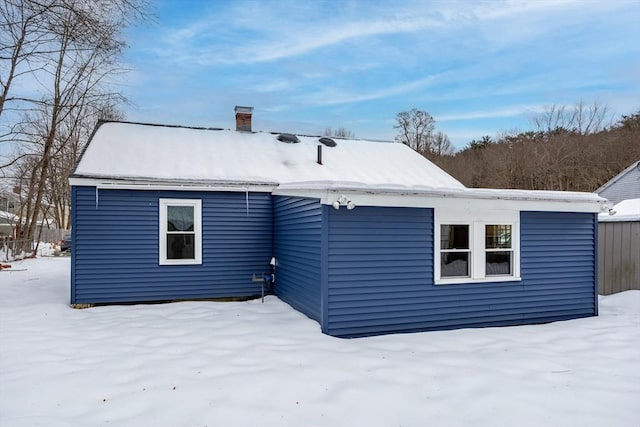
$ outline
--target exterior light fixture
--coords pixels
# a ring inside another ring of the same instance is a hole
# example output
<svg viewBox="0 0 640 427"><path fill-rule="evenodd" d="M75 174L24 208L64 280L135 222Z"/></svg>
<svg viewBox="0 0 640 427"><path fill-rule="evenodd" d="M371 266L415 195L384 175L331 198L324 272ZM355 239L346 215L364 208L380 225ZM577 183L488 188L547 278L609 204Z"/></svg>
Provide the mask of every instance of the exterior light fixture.
<svg viewBox="0 0 640 427"><path fill-rule="evenodd" d="M341 195L337 200L332 203L332 205L337 211L342 206L346 206L348 210L353 210L356 206L355 204L344 195Z"/></svg>

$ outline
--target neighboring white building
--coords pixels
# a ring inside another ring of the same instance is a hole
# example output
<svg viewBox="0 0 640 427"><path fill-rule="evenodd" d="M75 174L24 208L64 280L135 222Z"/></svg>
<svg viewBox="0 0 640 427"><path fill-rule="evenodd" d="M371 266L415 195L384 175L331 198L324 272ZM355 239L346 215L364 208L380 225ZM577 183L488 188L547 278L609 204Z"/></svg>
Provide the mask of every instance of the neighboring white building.
<svg viewBox="0 0 640 427"><path fill-rule="evenodd" d="M633 199L640 199L640 161L636 161L613 178L595 191L598 195L607 199L615 205L624 200Z"/></svg>

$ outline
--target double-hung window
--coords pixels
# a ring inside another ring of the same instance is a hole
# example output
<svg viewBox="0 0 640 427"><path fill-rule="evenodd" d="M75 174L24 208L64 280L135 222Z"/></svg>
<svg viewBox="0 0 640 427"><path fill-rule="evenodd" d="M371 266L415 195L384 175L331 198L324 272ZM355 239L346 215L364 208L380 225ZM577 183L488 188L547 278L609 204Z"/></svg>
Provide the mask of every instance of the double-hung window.
<svg viewBox="0 0 640 427"><path fill-rule="evenodd" d="M436 284L508 281L519 280L519 212L460 212L436 209L434 261L435 279Z"/></svg>
<svg viewBox="0 0 640 427"><path fill-rule="evenodd" d="M470 277L471 256L470 239L469 232L470 226L467 224L442 224L440 227L440 272L443 277Z"/></svg>
<svg viewBox="0 0 640 427"><path fill-rule="evenodd" d="M159 248L159 264L164 265L202 264L202 227L201 200L185 199L160 199L160 210L159 221L160 225Z"/></svg>
<svg viewBox="0 0 640 427"><path fill-rule="evenodd" d="M510 224L487 224L485 227L485 276L511 276L513 273L513 226Z"/></svg>

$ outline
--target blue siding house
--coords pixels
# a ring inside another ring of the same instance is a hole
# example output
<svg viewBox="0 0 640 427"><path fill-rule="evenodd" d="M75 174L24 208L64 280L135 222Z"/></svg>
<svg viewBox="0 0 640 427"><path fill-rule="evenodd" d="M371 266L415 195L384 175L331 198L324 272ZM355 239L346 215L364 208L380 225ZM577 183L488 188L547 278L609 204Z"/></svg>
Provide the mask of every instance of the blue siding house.
<svg viewBox="0 0 640 427"><path fill-rule="evenodd" d="M71 179L74 245L72 252L71 303L77 306L111 303L257 297L262 288L251 279L255 273L274 273L273 294L317 322L324 333L342 338L390 333L538 323L597 315L597 216L607 201L592 193L469 189L403 144L370 141L333 139L251 131L251 108L236 107L237 130L225 130L115 122L99 123Z"/></svg>

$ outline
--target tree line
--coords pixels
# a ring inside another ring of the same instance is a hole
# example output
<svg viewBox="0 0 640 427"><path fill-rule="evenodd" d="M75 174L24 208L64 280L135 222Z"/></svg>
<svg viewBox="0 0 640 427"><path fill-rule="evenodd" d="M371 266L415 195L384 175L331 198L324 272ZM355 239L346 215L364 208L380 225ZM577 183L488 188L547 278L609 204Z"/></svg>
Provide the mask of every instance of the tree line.
<svg viewBox="0 0 640 427"><path fill-rule="evenodd" d="M533 130L501 134L494 137L484 136L478 140L473 140L461 150L454 153L450 144L445 144L445 151L435 142L442 138L434 136L434 121L428 113L416 114L416 109L398 114L396 118L397 126L400 130L397 140L411 146L468 187L485 188L508 188L534 190L581 191L592 192L634 162L640 160L640 110L633 114L621 116L617 121L611 122L606 107L599 103L587 104L580 102L570 107L553 105L533 119ZM425 128L425 121L431 124Z"/></svg>

